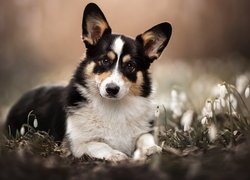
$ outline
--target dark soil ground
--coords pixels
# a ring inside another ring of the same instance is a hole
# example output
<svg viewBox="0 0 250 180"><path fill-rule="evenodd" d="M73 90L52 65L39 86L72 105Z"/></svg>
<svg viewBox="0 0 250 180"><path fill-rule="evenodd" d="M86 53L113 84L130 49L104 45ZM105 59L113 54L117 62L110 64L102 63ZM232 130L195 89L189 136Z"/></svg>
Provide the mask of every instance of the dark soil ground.
<svg viewBox="0 0 250 180"><path fill-rule="evenodd" d="M165 145L162 154L157 155L150 157L145 161L136 161L130 160L118 163L113 163L105 161L92 159L87 156L77 159L68 154L67 150L61 146L59 146L45 133L39 132L32 135L29 134L16 139L8 140L3 136L1 143L0 166L0 180L21 179L36 179L47 180L51 179L55 180L74 179L72 180L85 179L173 179L250 179L250 168L249 164L250 158L250 143L249 138L241 137L241 140L235 145L229 145L226 147L216 145L212 145L207 148L200 148L195 146L178 149Z"/></svg>

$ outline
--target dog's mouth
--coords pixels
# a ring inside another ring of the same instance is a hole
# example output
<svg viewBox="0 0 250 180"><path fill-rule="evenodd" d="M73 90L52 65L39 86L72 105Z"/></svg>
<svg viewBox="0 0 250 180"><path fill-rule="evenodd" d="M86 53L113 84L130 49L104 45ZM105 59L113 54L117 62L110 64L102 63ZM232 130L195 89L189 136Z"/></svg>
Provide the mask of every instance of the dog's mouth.
<svg viewBox="0 0 250 180"><path fill-rule="evenodd" d="M111 100L115 100L113 101L118 100L123 99L121 97L107 94L103 95L100 93L99 92L100 97L106 99Z"/></svg>

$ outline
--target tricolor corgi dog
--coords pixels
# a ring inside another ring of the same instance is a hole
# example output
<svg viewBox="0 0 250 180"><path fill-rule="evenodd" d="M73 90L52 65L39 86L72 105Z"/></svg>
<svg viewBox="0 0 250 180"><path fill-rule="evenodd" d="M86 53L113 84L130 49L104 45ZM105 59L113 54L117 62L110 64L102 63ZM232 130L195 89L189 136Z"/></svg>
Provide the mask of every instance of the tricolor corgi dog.
<svg viewBox="0 0 250 180"><path fill-rule="evenodd" d="M152 134L153 130L155 106L152 99L152 84L149 69L150 65L159 57L169 41L172 30L170 23L165 22L157 25L139 35L135 39L119 34L113 34L111 29L103 13L96 4L91 3L86 6L83 14L82 25L82 40L86 47L86 53L85 57L78 66L71 80L67 86L41 87L30 91L22 96L20 100L13 106L8 115L6 124L6 128L11 135L15 136L22 129L24 124L28 124L37 130L48 132L57 141L61 142L65 140L69 142L70 150L75 157L80 157L84 155L111 161L117 161L126 159L130 157L139 158L145 157L162 150L156 143ZM27 122L28 113L30 118Z"/></svg>

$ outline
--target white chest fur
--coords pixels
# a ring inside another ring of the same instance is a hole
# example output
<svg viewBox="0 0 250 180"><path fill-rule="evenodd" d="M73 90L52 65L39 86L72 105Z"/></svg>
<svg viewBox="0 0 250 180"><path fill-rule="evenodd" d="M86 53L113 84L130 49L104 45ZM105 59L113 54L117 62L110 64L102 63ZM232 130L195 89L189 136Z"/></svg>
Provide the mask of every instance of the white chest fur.
<svg viewBox="0 0 250 180"><path fill-rule="evenodd" d="M154 106L150 99L139 97L129 96L120 101L112 101L97 97L91 102L85 105L81 108L76 110L72 110L67 120L67 136L68 136L73 154L78 155L85 152L79 152L79 149L84 149L84 145L89 142L95 141L104 142L113 148L129 155L132 155L136 142L137 138L142 134L149 132L151 129L149 122L153 120L154 110Z"/></svg>

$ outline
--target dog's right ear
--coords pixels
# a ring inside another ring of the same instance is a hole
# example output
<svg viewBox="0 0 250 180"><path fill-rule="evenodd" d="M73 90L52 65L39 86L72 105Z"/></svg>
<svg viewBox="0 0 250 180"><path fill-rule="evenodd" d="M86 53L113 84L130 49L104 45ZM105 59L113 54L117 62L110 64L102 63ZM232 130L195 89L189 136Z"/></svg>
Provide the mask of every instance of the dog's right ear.
<svg viewBox="0 0 250 180"><path fill-rule="evenodd" d="M172 32L172 27L170 23L164 22L153 27L140 35L139 34L136 38L137 41L143 45L145 56L149 59L150 63L159 58L162 52L167 45L171 36Z"/></svg>
<svg viewBox="0 0 250 180"><path fill-rule="evenodd" d="M85 44L86 48L90 48L89 47L94 45L98 42L100 38L106 34L111 34L111 29L103 13L99 7L97 5L93 3L89 3L86 7L83 14L82 25L82 39Z"/></svg>

